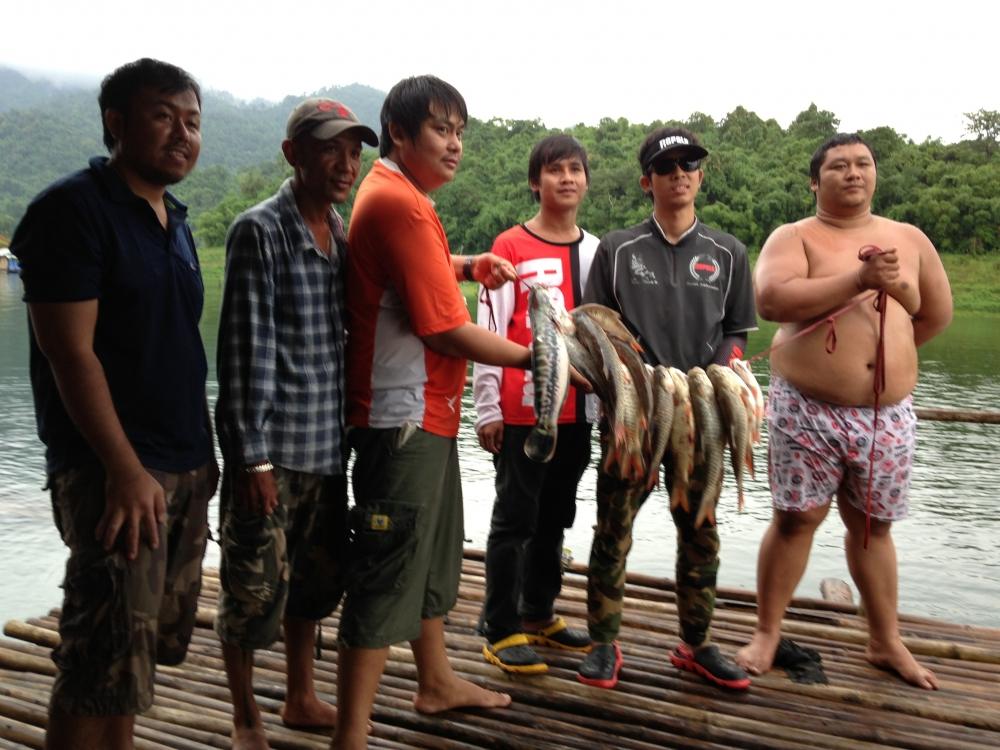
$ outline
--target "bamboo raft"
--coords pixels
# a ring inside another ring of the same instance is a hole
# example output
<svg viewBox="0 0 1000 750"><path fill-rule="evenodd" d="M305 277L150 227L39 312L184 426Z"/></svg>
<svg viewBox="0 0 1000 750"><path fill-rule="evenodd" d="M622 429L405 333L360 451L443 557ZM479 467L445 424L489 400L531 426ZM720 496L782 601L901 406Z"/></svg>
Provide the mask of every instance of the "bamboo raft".
<svg viewBox="0 0 1000 750"><path fill-rule="evenodd" d="M608 691L579 684L574 675L581 656L544 650L551 668L545 676L510 676L485 663L480 654L482 640L474 632L484 592L482 552L467 551L458 603L447 619L447 645L454 668L465 677L513 695L512 707L500 710L458 710L435 716L420 715L412 709L416 670L408 646L392 648L374 709L370 748L464 748L619 748L626 750L661 748L812 748L849 749L884 747L968 750L1000 747L1000 629L957 625L917 617L901 616L903 634L909 648L941 678L941 690L929 693L909 686L864 661L865 626L854 605L811 599L794 599L785 621L785 634L821 653L830 685L800 685L778 670L758 678L747 693L726 693L672 667L666 655L676 642L677 619L672 581L634 574L628 578L621 642L625 663L618 688ZM155 705L136 720L136 748L229 748L231 714L218 641L211 627L218 585L216 572L206 571L197 627L186 663L179 667L158 668ZM54 667L48 651L57 641L57 611L46 617L7 623L0 644L0 749L19 747L41 748ZM256 656L256 690L272 748L328 748L329 736L283 728L278 715L284 692L284 654L280 643ZM748 640L755 621L755 595L742 590L720 590L713 630L714 640L729 654ZM322 623L322 655L316 667L317 688L326 700L335 701L337 614ZM582 625L585 617L585 570L576 564L567 572L558 610L570 620Z"/></svg>

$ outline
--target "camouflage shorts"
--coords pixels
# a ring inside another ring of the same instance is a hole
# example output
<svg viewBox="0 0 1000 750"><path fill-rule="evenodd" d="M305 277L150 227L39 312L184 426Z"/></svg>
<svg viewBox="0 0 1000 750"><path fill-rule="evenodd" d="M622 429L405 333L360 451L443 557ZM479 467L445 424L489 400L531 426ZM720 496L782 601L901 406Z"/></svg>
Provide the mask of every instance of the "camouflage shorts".
<svg viewBox="0 0 1000 750"><path fill-rule="evenodd" d="M49 480L55 524L70 552L63 584L64 598L59 627L61 642L52 654L58 670L52 693L52 706L68 714L100 716L136 714L151 706L156 663L175 665L184 659L193 629L201 583L201 565L207 539L207 509L210 493L207 465L193 471L177 474L149 471L165 490L167 521L159 527L160 544L156 551L141 543L138 557L130 563L118 547L108 554L93 536L104 509L105 476L101 468L71 469L52 475Z"/></svg>
<svg viewBox="0 0 1000 750"><path fill-rule="evenodd" d="M588 571L588 625L591 637L596 642L609 643L617 637L622 619L627 557L632 545L632 529L636 516L650 494L643 485L631 485L603 471L607 445L606 432L601 433L602 456L598 465L597 488L597 518ZM672 511L677 537L675 568L677 607L681 639L693 646L698 646L707 640L714 609L719 545L717 527L707 521L697 530L693 524L700 502L704 476L704 465L694 467L689 483L688 497L691 513L678 507ZM665 464L664 487L672 486L672 461L668 458Z"/></svg>
<svg viewBox="0 0 1000 750"><path fill-rule="evenodd" d="M235 499L236 483L230 469L224 472L220 501L221 586L215 629L222 641L249 650L266 647L278 638L282 617L287 616L317 621L331 614L338 605L344 589L344 576L347 547L347 502L346 479L343 475L323 476L276 467L274 471L278 489L278 506L270 516L247 512Z"/></svg>

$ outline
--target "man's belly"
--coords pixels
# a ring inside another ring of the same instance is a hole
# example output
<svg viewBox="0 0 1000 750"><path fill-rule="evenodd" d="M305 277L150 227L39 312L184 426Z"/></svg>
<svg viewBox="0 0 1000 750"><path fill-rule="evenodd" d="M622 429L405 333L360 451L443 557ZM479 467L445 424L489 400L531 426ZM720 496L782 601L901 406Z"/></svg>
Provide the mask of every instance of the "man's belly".
<svg viewBox="0 0 1000 750"><path fill-rule="evenodd" d="M775 336L774 343L785 342L771 354L772 369L805 394L829 402L844 405L872 405L874 401L874 384L878 343L878 320L865 311L851 311L835 321L836 342L828 335L830 326L824 325L801 338L791 338L795 331L806 326L783 325ZM885 390L880 394L880 403L887 404L900 401L912 392L916 384L918 362L910 319L900 307L892 305L887 318L883 341L884 353Z"/></svg>

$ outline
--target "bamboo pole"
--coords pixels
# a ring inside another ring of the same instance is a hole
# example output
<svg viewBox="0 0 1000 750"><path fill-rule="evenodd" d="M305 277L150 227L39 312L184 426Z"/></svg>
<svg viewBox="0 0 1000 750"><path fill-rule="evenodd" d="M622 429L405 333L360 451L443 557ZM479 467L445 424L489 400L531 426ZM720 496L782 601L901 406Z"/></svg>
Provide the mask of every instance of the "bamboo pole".
<svg viewBox="0 0 1000 750"><path fill-rule="evenodd" d="M44 743L44 730L32 725L4 717L0 717L0 738L12 743L16 743L14 747L27 747L42 750Z"/></svg>
<svg viewBox="0 0 1000 750"><path fill-rule="evenodd" d="M934 421L979 423L984 424L1000 424L1000 411L982 410L983 411L930 407L914 407L914 412L919 419Z"/></svg>
<svg viewBox="0 0 1000 750"><path fill-rule="evenodd" d="M964 660L960 649L997 650L989 629L947 625L931 621L904 625L908 638L946 645L941 654L927 657L942 681L942 691L925 694L870 666L864 658L865 621L852 612L805 606L790 609L785 622L802 644L819 649L832 684L828 686L798 686L777 673L756 679L748 694L728 695L669 665L665 653L676 639L676 605L664 579L641 580L627 586L621 644L627 660L618 689L605 691L580 685L574 677L581 655L545 650L550 672L539 678L506 675L485 662L480 653L483 640L475 631L484 588L482 563L466 558L460 586L460 600L447 619L445 644L457 675L513 694L515 706L497 711L452 711L428 718L413 711L416 671L409 647L392 647L376 700L370 748L583 747L613 746L628 750L662 747L706 748L865 747L866 743L928 750L944 747L966 750L1000 746L998 663ZM227 746L232 717L217 637L209 628L214 615L216 578L207 570L196 628L185 665L158 669L154 710L137 720L137 743L181 748ZM26 710L38 720L47 705L51 676L4 669L3 656L50 674L55 670L45 651L58 642L57 619L50 617L9 624L8 633L26 640L0 642L0 720L25 723L8 714ZM283 643L257 653L255 691L274 747L327 747L324 735L288 731L277 716L285 685ZM754 624L752 600L722 600L713 627L713 639L724 646L744 642ZM336 613L324 621L323 658L316 663L316 686L321 695L334 695L337 677L336 630L340 620ZM585 578L570 571L557 609L568 618L586 618Z"/></svg>

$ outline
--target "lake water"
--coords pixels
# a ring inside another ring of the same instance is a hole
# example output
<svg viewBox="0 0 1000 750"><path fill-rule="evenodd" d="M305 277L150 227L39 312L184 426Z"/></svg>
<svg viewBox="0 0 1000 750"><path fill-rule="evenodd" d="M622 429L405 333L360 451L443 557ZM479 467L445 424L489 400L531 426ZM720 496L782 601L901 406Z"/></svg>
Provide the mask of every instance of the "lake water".
<svg viewBox="0 0 1000 750"><path fill-rule="evenodd" d="M967 623L1000 627L1000 508L995 485L1000 426L921 422L909 518L894 527L899 559L900 611ZM17 275L0 274L0 531L0 622L39 615L58 605L65 551L52 522L48 493L43 491L43 449L36 436L28 372L26 316ZM915 396L916 405L1000 410L1000 316L959 316L948 331L921 349L921 377ZM750 483L745 512L736 513L735 493L728 478L719 510L722 557L719 586L754 589L757 548L771 515L764 470ZM471 398L465 398L465 418L459 438L466 512L466 534L469 546L485 547L493 498L493 468L488 456L478 447L471 424ZM629 570L672 577L675 534L662 490L657 490L638 516ZM817 534L808 569L797 594L817 597L819 581L827 576L850 580L842 550L843 528L833 512ZM576 561L587 562L595 513L593 467L581 483L576 523L565 539ZM219 291L210 290L202 329L211 364L214 360ZM750 353L765 348L771 328L751 337ZM218 549L210 542L205 565L218 565ZM765 449L761 445L756 452L758 466L765 467ZM756 370L763 386L767 384L766 363ZM210 399L215 401L214 371L209 382Z"/></svg>

